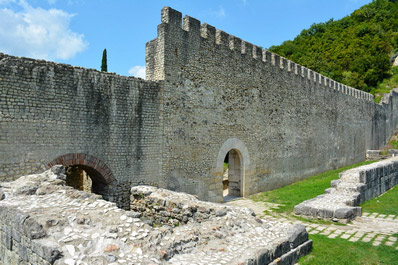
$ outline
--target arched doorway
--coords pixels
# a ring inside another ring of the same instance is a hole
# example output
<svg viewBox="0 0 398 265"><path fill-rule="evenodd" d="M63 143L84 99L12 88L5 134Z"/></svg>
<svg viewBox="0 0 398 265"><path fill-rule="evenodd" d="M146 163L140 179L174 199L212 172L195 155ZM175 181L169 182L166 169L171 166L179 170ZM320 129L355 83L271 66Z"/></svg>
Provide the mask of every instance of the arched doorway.
<svg viewBox="0 0 398 265"><path fill-rule="evenodd" d="M224 168L225 170L223 176L223 193L224 201L227 196L232 197L236 196L241 197L242 195L242 185L243 183L241 161L241 156L237 150L231 149L227 154L224 160Z"/></svg>
<svg viewBox="0 0 398 265"><path fill-rule="evenodd" d="M216 196L222 196L222 201L227 201L233 198L246 196L246 174L250 166L250 161L248 151L244 143L236 138L231 138L224 142L219 151L217 159L216 172L216 182L220 181L224 185L216 186L217 187L223 187L219 190L209 190L209 192L220 194Z"/></svg>
<svg viewBox="0 0 398 265"><path fill-rule="evenodd" d="M65 166L67 178L66 180L66 184L73 187L77 189L102 195L105 200L108 196L108 187L115 179L111 171L106 164L101 161L97 158L90 155L79 153L73 154L68 154L60 156L47 164L49 168L55 165L61 165Z"/></svg>

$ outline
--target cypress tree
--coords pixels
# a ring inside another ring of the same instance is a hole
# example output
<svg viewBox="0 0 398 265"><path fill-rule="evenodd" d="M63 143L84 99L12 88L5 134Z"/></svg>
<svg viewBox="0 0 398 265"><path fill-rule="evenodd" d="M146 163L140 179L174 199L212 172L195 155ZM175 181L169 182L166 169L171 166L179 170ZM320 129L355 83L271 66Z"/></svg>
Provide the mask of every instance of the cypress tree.
<svg viewBox="0 0 398 265"><path fill-rule="evenodd" d="M104 49L102 57L101 71L107 72L107 53L106 49Z"/></svg>

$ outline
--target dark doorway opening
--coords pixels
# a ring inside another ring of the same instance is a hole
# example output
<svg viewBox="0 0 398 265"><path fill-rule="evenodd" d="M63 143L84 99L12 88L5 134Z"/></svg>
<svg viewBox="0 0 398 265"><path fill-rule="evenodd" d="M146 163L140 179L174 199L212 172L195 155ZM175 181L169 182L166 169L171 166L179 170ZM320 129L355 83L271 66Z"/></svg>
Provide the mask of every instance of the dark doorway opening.
<svg viewBox="0 0 398 265"><path fill-rule="evenodd" d="M241 190L242 182L241 156L236 150L232 149L227 154L224 160L223 188L224 201L234 198L242 196Z"/></svg>
<svg viewBox="0 0 398 265"><path fill-rule="evenodd" d="M89 166L79 165L70 165L65 168L67 178L66 179L66 184L78 190L98 194L102 196L107 194L105 190L107 185L104 180L102 175L97 171Z"/></svg>

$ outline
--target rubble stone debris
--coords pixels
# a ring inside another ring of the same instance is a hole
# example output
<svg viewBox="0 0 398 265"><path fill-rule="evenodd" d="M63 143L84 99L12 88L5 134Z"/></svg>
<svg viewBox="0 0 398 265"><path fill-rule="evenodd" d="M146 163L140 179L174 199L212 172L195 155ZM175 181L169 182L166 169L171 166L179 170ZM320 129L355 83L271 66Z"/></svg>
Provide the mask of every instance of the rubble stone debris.
<svg viewBox="0 0 398 265"><path fill-rule="evenodd" d="M294 213L298 215L302 215L314 218L328 219L345 223L355 218L362 215L362 208L358 206L365 201L371 199L380 195L388 190L398 184L398 156L388 159L342 172L339 176L339 179L331 181L331 188L325 190L325 194L321 195L309 200L303 202L295 206Z"/></svg>
<svg viewBox="0 0 398 265"><path fill-rule="evenodd" d="M64 167L55 166L44 173L24 176L12 182L1 183L0 218L0 264L117 264L295 264L298 258L310 252L312 243L304 226L258 219L251 209L199 201L194 196L146 186L132 187L132 201L133 211L122 210L114 203L103 200L101 196L80 191L65 185Z"/></svg>

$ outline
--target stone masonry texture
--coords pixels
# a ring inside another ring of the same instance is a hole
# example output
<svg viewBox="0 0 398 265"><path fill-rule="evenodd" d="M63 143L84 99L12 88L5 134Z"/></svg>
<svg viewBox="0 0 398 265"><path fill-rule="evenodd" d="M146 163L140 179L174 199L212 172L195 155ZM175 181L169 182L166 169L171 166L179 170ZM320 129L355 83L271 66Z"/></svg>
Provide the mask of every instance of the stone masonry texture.
<svg viewBox="0 0 398 265"><path fill-rule="evenodd" d="M10 181L21 175L37 173L56 164L81 166L93 179L93 191L124 208L129 208L130 186L145 184L195 194L201 199L218 202L223 201L223 161L229 151L234 150L239 156L240 174L237 191L243 196L283 186L320 172L364 160L367 149L379 149L393 133L397 124L398 93L394 90L378 104L374 103L372 95L338 83L308 69L190 17L165 6L161 13L161 23L158 27L158 36L146 45L146 64L147 80L49 62L0 54L0 179Z"/></svg>
<svg viewBox="0 0 398 265"><path fill-rule="evenodd" d="M332 187L326 190L324 194L303 202L295 206L294 210L294 214L307 216L315 218L327 219L344 222L349 221L362 214L362 208L358 206L367 200L377 197L398 184L398 157L388 159L345 171L339 174L339 179L331 181Z"/></svg>
<svg viewBox="0 0 398 265"><path fill-rule="evenodd" d="M213 201L222 201L222 163L227 151L233 149L241 155L242 174L241 195L246 195L283 186L317 173L364 160L367 149L376 149L385 143L396 127L397 92L393 91L380 105L374 103L372 95L340 84L308 69L244 41L188 16L182 17L181 13L167 7L162 10L162 22L158 27L158 37L147 44L147 79L163 81L163 129L162 176L168 180L169 188L185 191Z"/></svg>
<svg viewBox="0 0 398 265"><path fill-rule="evenodd" d="M142 183L153 184L158 183L159 170L158 149L161 142L159 136L159 84L130 77L123 77L113 74L48 62L8 56L0 54L0 180L13 180L19 175L41 172L54 164L70 165L75 164L86 166L91 176L106 199L128 207L129 191L130 186Z"/></svg>
<svg viewBox="0 0 398 265"><path fill-rule="evenodd" d="M304 226L257 219L251 209L200 201L191 195L174 192L149 186L137 186L132 189L132 204L141 206L139 211L128 211L118 208L115 204L104 200L98 195L77 190L65 185L64 166L56 165L43 173L24 176L12 182L0 183L3 195L0 201L0 264L33 264L37 265L64 264L70 265L79 264L196 264L275 264L288 265L295 264L300 257L309 253L312 247L312 243ZM176 214L183 210L183 216L189 217L186 223L179 225L151 225L142 216L152 213L150 218L154 220L159 216L163 216L163 212ZM153 202L158 203L157 209Z"/></svg>

